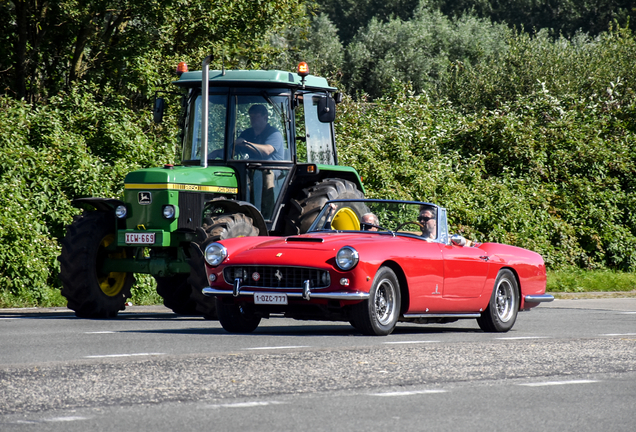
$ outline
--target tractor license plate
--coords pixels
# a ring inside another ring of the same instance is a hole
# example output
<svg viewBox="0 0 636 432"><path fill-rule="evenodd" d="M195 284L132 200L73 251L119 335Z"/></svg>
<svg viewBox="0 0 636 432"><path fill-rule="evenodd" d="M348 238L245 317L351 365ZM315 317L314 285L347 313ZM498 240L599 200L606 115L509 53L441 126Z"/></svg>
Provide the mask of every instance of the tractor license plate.
<svg viewBox="0 0 636 432"><path fill-rule="evenodd" d="M125 233L125 244L155 244L155 233Z"/></svg>
<svg viewBox="0 0 636 432"><path fill-rule="evenodd" d="M284 293L272 293L261 292L257 293L254 293L254 304L278 305L288 305L287 295Z"/></svg>

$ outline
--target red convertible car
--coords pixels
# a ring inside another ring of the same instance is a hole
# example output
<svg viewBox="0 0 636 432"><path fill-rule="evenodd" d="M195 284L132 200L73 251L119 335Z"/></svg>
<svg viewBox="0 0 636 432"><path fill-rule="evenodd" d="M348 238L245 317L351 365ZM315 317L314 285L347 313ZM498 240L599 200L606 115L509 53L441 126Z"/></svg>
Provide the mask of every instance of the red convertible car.
<svg viewBox="0 0 636 432"><path fill-rule="evenodd" d="M472 244L459 235L449 235L445 209L430 203L387 200L341 200L327 202L306 234L287 237L253 237L231 238L208 244L204 251L210 288L203 288L204 295L216 297L217 312L221 324L228 332L250 332L256 329L262 319L275 315L304 320L347 321L362 333L369 335L389 335L398 322L421 323L447 323L462 319L476 319L482 330L489 332L507 332L514 325L518 311L531 309L541 303L553 300L553 296L545 294L546 276L544 261L539 254L519 247L493 243Z"/></svg>

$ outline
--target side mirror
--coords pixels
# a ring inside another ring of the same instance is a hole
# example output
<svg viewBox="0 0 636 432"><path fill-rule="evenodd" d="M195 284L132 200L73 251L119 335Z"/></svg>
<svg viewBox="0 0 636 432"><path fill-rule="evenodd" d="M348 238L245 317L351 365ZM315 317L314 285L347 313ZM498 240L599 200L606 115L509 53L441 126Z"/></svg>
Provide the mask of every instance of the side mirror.
<svg viewBox="0 0 636 432"><path fill-rule="evenodd" d="M163 98L156 98L155 100L153 112L153 121L156 123L161 123L163 119L163 117L165 106L165 99Z"/></svg>
<svg viewBox="0 0 636 432"><path fill-rule="evenodd" d="M321 97L319 101L317 106L318 112L318 118L320 122L325 123L329 123L335 121L336 104L335 100L329 96Z"/></svg>
<svg viewBox="0 0 636 432"><path fill-rule="evenodd" d="M462 247L466 245L466 239L462 236L458 234L453 234L450 239L452 244L458 246L462 246Z"/></svg>

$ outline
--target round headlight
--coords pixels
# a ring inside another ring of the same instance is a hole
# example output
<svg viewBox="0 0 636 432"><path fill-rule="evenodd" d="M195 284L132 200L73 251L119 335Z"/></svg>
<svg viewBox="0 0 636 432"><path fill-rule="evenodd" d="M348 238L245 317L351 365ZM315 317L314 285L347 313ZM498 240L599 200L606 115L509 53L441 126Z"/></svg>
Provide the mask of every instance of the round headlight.
<svg viewBox="0 0 636 432"><path fill-rule="evenodd" d="M359 258L358 252L354 248L349 246L345 246L339 250L336 256L336 263L338 267L342 270L350 270L356 266L358 262Z"/></svg>
<svg viewBox="0 0 636 432"><path fill-rule="evenodd" d="M117 218L121 219L126 217L127 213L127 211L126 206L122 205L120 205L116 207L115 212Z"/></svg>
<svg viewBox="0 0 636 432"><path fill-rule="evenodd" d="M176 214L175 207L171 205L167 205L163 207L163 214L164 218L169 219L171 219L175 217L175 212Z"/></svg>
<svg viewBox="0 0 636 432"><path fill-rule="evenodd" d="M220 244L215 242L208 245L205 250L204 257L207 263L212 266L217 266L222 263L227 256L227 250L224 246Z"/></svg>

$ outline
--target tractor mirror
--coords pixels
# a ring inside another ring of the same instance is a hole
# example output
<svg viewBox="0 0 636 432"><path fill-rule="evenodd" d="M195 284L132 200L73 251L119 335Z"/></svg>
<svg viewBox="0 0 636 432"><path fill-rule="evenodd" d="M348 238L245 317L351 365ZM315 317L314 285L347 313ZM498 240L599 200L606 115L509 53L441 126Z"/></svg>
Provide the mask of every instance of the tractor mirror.
<svg viewBox="0 0 636 432"><path fill-rule="evenodd" d="M161 123L163 119L164 112L165 106L165 99L163 98L156 98L155 100L153 112L153 121L156 123Z"/></svg>
<svg viewBox="0 0 636 432"><path fill-rule="evenodd" d="M324 97L321 97L318 103L317 110L318 108L318 118L320 122L325 123L329 123L335 121L336 102L332 97L328 96Z"/></svg>

